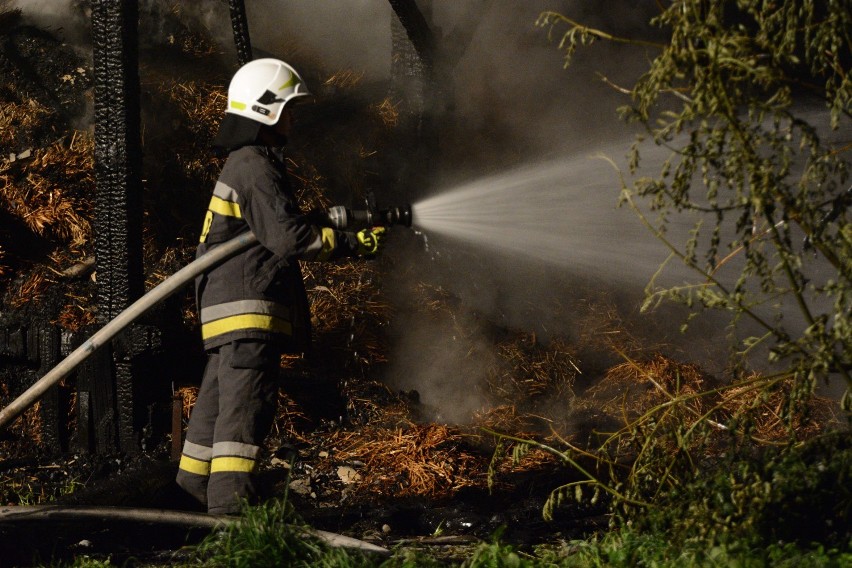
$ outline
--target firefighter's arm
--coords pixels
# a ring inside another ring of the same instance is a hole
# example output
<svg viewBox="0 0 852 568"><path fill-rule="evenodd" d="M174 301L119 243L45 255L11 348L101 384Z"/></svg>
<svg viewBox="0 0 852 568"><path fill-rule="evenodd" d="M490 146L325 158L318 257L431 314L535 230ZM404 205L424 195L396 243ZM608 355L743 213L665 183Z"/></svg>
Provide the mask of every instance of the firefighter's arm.
<svg viewBox="0 0 852 568"><path fill-rule="evenodd" d="M269 191L270 184L246 193L241 205L245 210L246 220L262 245L283 258L295 258L303 260L332 260L343 257L375 255L381 244L381 235L384 229L361 231L357 233L338 230L315 224L312 218L303 214L288 200Z"/></svg>

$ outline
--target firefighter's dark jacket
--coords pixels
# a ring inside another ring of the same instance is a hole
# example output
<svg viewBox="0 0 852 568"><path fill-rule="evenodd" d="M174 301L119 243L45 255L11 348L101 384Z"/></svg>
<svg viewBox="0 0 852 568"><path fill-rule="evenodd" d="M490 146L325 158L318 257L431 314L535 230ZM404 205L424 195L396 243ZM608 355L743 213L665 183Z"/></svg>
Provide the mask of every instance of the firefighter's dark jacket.
<svg viewBox="0 0 852 568"><path fill-rule="evenodd" d="M197 252L197 257L240 234L252 231L259 240L257 244L196 279L196 292L205 350L239 339L253 338L280 342L286 351L303 352L308 349L310 338L310 317L307 297L298 260L324 260L356 254L357 244L352 234L312 225L300 210L289 183L282 149L249 144L231 152L216 184L206 216Z"/></svg>

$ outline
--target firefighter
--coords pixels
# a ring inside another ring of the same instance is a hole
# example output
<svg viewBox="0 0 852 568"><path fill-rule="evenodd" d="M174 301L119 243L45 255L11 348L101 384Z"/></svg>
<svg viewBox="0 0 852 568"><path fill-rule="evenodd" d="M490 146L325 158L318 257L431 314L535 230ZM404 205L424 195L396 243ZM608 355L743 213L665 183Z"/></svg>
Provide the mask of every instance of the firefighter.
<svg viewBox="0 0 852 568"><path fill-rule="evenodd" d="M311 217L301 213L288 180L283 149L292 124L292 106L310 95L302 79L293 68L281 60L267 58L253 61L240 68L230 81L226 113L214 142L214 149L228 156L214 190L204 221L197 252L199 256L242 233L252 231L260 242L196 279L196 296L207 363L188 428L176 482L213 514L238 514L243 500L255 501L257 495L254 477L263 440L270 429L274 415L281 354L285 352L304 353L310 338L310 313L298 260L330 260L346 256L372 256L379 250L383 228L377 228L351 233L311 224Z"/></svg>

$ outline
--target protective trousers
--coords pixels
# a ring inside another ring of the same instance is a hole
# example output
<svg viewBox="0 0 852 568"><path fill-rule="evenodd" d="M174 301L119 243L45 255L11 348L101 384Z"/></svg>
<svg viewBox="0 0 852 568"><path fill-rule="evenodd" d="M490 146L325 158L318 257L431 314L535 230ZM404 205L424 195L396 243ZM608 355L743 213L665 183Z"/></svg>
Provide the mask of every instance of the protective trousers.
<svg viewBox="0 0 852 568"><path fill-rule="evenodd" d="M238 514L243 500L254 501L257 494L254 477L262 443L271 428L276 406L281 349L274 344L265 341L244 339L225 344L208 352L208 359L198 396L191 415L177 477L177 483L200 502L206 505L210 514Z"/></svg>

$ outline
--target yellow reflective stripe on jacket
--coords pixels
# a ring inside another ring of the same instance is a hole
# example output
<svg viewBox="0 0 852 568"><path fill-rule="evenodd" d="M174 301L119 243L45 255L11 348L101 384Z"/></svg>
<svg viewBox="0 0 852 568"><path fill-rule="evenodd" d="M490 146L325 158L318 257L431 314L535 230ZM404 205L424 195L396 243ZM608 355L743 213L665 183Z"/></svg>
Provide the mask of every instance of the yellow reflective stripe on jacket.
<svg viewBox="0 0 852 568"><path fill-rule="evenodd" d="M237 472L240 473L252 473L255 469L257 464L256 460L240 457L225 456L227 457L214 457L211 463L211 473Z"/></svg>
<svg viewBox="0 0 852 568"><path fill-rule="evenodd" d="M232 201L228 201L214 195L211 198L208 209L213 212L225 216L238 218L242 218L241 211L239 204Z"/></svg>
<svg viewBox="0 0 852 568"><path fill-rule="evenodd" d="M336 248L336 238L334 230L327 227L322 227L321 236L322 245L321 249L317 255L316 260L323 261L328 259Z"/></svg>
<svg viewBox="0 0 852 568"><path fill-rule="evenodd" d="M206 340L219 335L234 331L252 329L256 329L292 335L292 324L288 321L273 316L260 314L245 314L243 315L231 316L208 323L202 325L202 339Z"/></svg>
<svg viewBox="0 0 852 568"><path fill-rule="evenodd" d="M198 475L206 476L210 474L211 468L211 462L196 459L183 454L180 461L179 469Z"/></svg>
<svg viewBox="0 0 852 568"><path fill-rule="evenodd" d="M290 321L290 313L287 307L272 301L264 300L239 300L206 307L201 310L202 336L204 340L229 332L251 329L260 330L291 335L293 330Z"/></svg>

